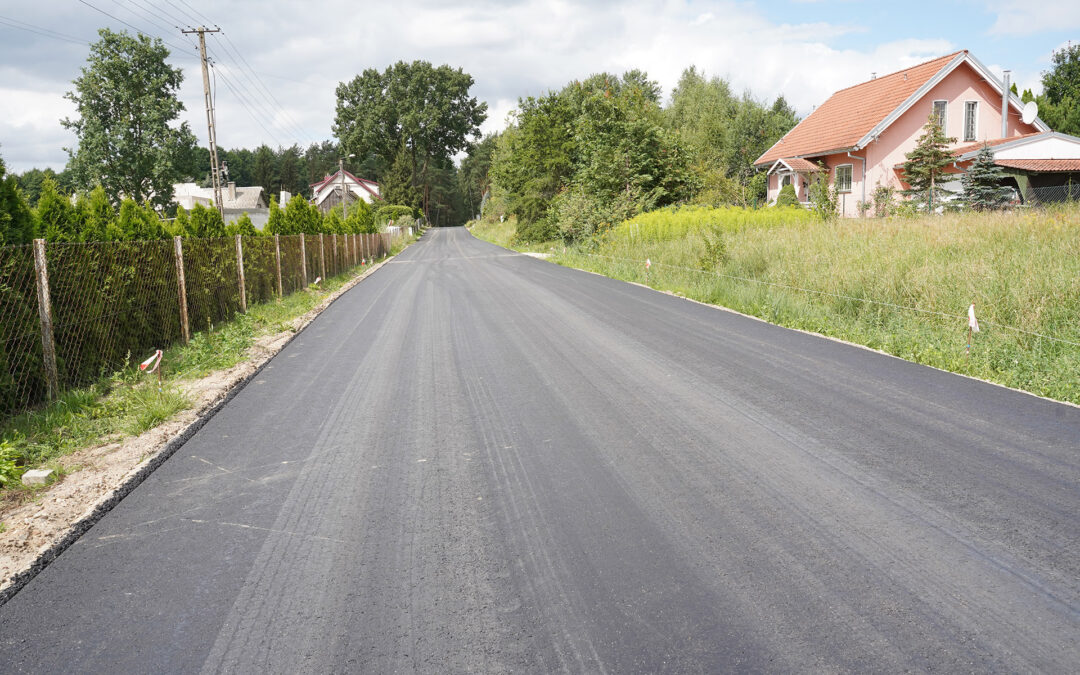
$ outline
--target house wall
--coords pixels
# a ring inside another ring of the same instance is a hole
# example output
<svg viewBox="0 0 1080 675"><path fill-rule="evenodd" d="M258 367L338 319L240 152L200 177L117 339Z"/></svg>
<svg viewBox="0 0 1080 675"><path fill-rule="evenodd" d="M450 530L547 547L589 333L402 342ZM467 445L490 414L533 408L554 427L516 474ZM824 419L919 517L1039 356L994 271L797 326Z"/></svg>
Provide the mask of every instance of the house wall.
<svg viewBox="0 0 1080 675"><path fill-rule="evenodd" d="M995 158L1000 159L1080 159L1080 145L1077 141L1063 138L1050 137L1033 142L1026 142L1019 147L1002 149L995 151Z"/></svg>
<svg viewBox="0 0 1080 675"><path fill-rule="evenodd" d="M947 100L946 133L958 140L950 147L958 147L966 144L963 140L964 111L965 101L979 100L976 140L989 140L999 138L1001 130L1001 96L967 64L961 64L882 133L879 138L856 154L867 158L867 200L872 199L873 190L879 185L892 186L898 190L906 187L899 178L895 167L906 160L905 155L914 148L931 112L934 100ZM1039 131L1034 125L1025 124L1020 120L1019 111L1011 106L1008 118L1008 136L1012 137ZM857 215L857 211L844 215Z"/></svg>

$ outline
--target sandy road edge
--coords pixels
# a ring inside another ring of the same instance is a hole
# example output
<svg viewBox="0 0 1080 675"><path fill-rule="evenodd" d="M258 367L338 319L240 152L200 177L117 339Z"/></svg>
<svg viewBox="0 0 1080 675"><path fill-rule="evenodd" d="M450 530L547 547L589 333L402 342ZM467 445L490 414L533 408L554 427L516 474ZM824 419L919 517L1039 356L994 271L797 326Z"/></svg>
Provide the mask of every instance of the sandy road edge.
<svg viewBox="0 0 1080 675"><path fill-rule="evenodd" d="M224 381L200 391L202 405L195 410L188 410L137 437L125 439L124 443L134 443L149 436L160 435L160 430L180 418L194 415L194 420L161 438L126 471L118 482L109 485L104 479L105 469L86 469L83 478L93 481L97 472L102 482L97 500L76 519L59 523L60 534L34 552L28 551L7 561L0 559L12 572L0 582L0 608L15 595L175 453L219 411L253 380L274 357L298 336L328 307L345 293L397 256L390 256L368 268L323 300L315 307L293 321L293 327L289 330L261 338L249 349L250 358L235 366L202 379L207 380L223 373L228 374ZM51 489L42 495L42 502L48 505ZM11 536L16 532L8 531L4 535Z"/></svg>

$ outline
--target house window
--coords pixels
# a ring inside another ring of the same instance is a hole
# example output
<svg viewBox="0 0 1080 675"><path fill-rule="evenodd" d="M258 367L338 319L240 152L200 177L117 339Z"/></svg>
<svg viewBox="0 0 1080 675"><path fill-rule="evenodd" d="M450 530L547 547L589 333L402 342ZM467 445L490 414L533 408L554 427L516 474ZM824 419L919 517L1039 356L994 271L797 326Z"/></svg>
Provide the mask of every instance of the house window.
<svg viewBox="0 0 1080 675"><path fill-rule="evenodd" d="M784 186L788 185L792 183L792 178L790 174L785 174L782 178L781 183L781 187Z"/></svg>
<svg viewBox="0 0 1080 675"><path fill-rule="evenodd" d="M947 108L947 100L935 100L933 103L933 117L942 130L945 133L947 118L946 114Z"/></svg>
<svg viewBox="0 0 1080 675"><path fill-rule="evenodd" d="M835 190L842 193L851 192L852 186L852 164L838 165L835 170Z"/></svg>
<svg viewBox="0 0 1080 675"><path fill-rule="evenodd" d="M964 142L975 141L977 136L977 125L978 101L965 101Z"/></svg>

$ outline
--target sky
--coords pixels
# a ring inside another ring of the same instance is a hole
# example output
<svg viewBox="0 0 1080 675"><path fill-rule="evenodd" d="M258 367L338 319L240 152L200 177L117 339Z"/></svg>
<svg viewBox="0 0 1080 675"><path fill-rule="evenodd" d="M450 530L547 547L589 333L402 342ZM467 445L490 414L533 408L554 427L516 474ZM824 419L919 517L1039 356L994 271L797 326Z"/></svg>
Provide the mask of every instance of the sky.
<svg viewBox="0 0 1080 675"><path fill-rule="evenodd" d="M1080 3L1075 0L1001 0L888 3L851 0L773 0L769 2L703 2L684 0L596 0L589 2L534 0L435 2L430 0L365 3L325 0L315 3L271 0L0 0L0 153L11 172L35 167L62 170L75 139L58 121L75 113L65 96L84 64L99 27L142 32L166 40L172 66L183 68L185 78L179 95L187 110L181 115L204 145L207 137L201 73L194 39L179 29L200 24L219 26L223 32L207 36L216 75L217 143L225 148L302 145L332 139L336 86L369 68L383 69L397 61L423 60L462 68L476 80L471 93L490 107L483 132L500 131L519 97L542 94L594 73L644 69L668 97L683 70L691 65L767 102L782 94L803 117L838 89L964 48L997 73L1010 68L1014 82L1036 92L1053 51L1080 39Z"/></svg>

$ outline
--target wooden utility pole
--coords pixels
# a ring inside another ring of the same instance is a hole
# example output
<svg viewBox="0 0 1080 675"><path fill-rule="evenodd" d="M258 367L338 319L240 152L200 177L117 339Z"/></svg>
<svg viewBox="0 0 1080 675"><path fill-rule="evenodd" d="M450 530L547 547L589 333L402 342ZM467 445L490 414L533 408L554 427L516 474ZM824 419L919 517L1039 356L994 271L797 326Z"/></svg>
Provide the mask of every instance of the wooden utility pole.
<svg viewBox="0 0 1080 675"><path fill-rule="evenodd" d="M221 216L224 221L222 197L222 191L217 150L215 113L213 96L211 91L205 42L205 33L211 33L220 32L219 28L209 29L202 26L194 29L181 31L185 34L198 33L204 91L205 106L207 115L212 184L214 191L214 201Z"/></svg>

